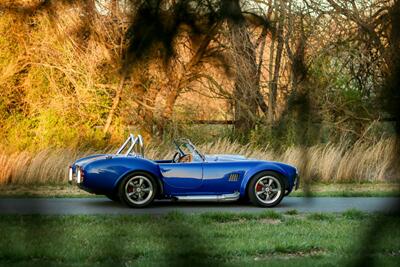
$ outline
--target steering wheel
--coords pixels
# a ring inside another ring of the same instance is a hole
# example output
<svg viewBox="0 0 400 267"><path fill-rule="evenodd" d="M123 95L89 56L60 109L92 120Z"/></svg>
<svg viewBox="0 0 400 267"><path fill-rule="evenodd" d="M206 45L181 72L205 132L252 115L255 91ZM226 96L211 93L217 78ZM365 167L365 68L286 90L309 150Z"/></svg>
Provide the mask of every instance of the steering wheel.
<svg viewBox="0 0 400 267"><path fill-rule="evenodd" d="M181 157L181 154L178 152L176 152L173 157L172 160L173 164L174 163L180 162L179 161Z"/></svg>

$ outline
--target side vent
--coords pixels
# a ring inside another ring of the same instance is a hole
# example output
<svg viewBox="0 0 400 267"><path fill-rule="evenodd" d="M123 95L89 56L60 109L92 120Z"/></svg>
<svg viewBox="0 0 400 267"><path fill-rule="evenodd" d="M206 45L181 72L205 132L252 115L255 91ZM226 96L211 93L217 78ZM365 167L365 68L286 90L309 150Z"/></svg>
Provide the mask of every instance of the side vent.
<svg viewBox="0 0 400 267"><path fill-rule="evenodd" d="M233 173L229 175L229 181L231 182L235 182L239 180L240 175L237 173Z"/></svg>

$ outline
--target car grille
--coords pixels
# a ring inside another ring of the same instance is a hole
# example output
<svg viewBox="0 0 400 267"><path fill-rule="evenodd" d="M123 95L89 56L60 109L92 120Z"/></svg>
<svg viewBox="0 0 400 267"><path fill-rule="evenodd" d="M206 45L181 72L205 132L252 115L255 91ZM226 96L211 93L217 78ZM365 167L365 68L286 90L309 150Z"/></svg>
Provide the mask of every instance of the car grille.
<svg viewBox="0 0 400 267"><path fill-rule="evenodd" d="M229 179L227 179L231 182L235 182L239 180L240 175L237 173L233 173L229 175Z"/></svg>

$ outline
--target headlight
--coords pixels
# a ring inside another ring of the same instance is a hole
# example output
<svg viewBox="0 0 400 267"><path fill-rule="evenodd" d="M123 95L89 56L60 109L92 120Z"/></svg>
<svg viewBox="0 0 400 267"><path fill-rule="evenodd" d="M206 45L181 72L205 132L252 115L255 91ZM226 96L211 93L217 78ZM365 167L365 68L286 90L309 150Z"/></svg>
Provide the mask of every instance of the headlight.
<svg viewBox="0 0 400 267"><path fill-rule="evenodd" d="M83 179L82 175L82 172L79 166L77 166L77 182L78 184L82 182L82 177Z"/></svg>
<svg viewBox="0 0 400 267"><path fill-rule="evenodd" d="M73 177L73 171L72 166L69 166L68 176L68 180L71 184L72 183Z"/></svg>

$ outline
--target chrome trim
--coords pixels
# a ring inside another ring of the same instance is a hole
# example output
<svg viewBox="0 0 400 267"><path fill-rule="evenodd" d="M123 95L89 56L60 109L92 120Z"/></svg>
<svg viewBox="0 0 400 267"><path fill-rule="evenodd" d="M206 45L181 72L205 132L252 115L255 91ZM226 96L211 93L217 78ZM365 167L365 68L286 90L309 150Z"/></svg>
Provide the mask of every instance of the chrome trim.
<svg viewBox="0 0 400 267"><path fill-rule="evenodd" d="M235 201L239 199L240 195L239 191L231 194L215 195L203 195L195 196L197 195L183 196L177 196L173 198L175 198L179 201L203 201L220 202Z"/></svg>
<svg viewBox="0 0 400 267"><path fill-rule="evenodd" d="M195 145L194 146L188 138L187 140L189 143L193 148L196 153L200 156L204 163L205 159L205 156L197 149Z"/></svg>
<svg viewBox="0 0 400 267"><path fill-rule="evenodd" d="M270 204L275 202L275 201L279 199L279 198L282 193L284 194L284 190L282 190L282 187L279 180L276 177L272 176L264 176L259 179L258 180L254 186L254 191L256 196L259 201L266 204ZM259 185L262 187L262 191L257 191Z"/></svg>
<svg viewBox="0 0 400 267"><path fill-rule="evenodd" d="M128 138L123 144L117 151L116 153L117 155L120 154L129 142L130 141L132 136L134 135L130 134L130 136Z"/></svg>
<svg viewBox="0 0 400 267"><path fill-rule="evenodd" d="M76 170L77 174L77 178L76 180L78 184L81 183L82 178L82 174L81 170L79 166L76 167L77 172Z"/></svg>
<svg viewBox="0 0 400 267"><path fill-rule="evenodd" d="M186 154L182 151L181 146L185 143L192 147L193 152L197 154L204 163L205 159L205 155L203 155L189 139L186 139L185 138L178 140L174 140L174 143L178 151L183 157Z"/></svg>
<svg viewBox="0 0 400 267"><path fill-rule="evenodd" d="M140 134L136 137L138 138L139 146L139 152L143 158L144 156L144 142L143 138Z"/></svg>
<svg viewBox="0 0 400 267"><path fill-rule="evenodd" d="M152 183L147 177L143 176L134 176L126 183L125 188L125 194L128 200L134 204L139 205L143 204L150 200L153 195L153 187ZM129 190L130 187L132 191Z"/></svg>
<svg viewBox="0 0 400 267"><path fill-rule="evenodd" d="M73 170L71 166L69 166L68 175L68 179L69 183L72 183L73 177Z"/></svg>
<svg viewBox="0 0 400 267"><path fill-rule="evenodd" d="M136 143L138 140L138 138L134 138L134 137L131 133L130 136L131 144L130 146L125 154L127 156L128 156L136 144Z"/></svg>
<svg viewBox="0 0 400 267"><path fill-rule="evenodd" d="M132 134L129 135L129 136L120 148L117 150L116 155L119 155L126 147L129 143L130 141L131 143L131 144L125 154L125 156L128 156L131 152L137 143L139 146L139 152L143 158L144 156L144 144L143 139L141 135L139 135L135 138L136 137Z"/></svg>

